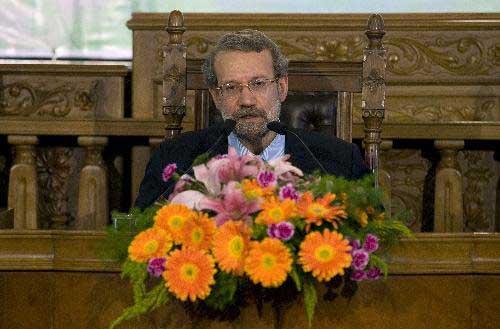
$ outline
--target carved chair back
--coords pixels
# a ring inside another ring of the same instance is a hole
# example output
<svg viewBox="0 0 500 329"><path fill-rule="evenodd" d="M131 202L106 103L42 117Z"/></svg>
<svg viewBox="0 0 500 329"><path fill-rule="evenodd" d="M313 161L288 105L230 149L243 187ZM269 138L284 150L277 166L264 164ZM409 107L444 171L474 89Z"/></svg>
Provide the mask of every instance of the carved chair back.
<svg viewBox="0 0 500 329"><path fill-rule="evenodd" d="M385 51L381 42L384 32L383 20L378 14L369 17L366 35L369 42L364 51L363 62L291 62L289 66L289 94L282 108L282 120L288 125L299 128L312 129L331 134L350 142L352 138L352 106L354 93L362 93L362 115L365 125L365 134L363 141L366 163L377 174L381 127L384 114L385 82ZM182 42L182 35L185 30L182 13L173 10L170 15L167 30L171 41L163 48L164 67L163 90L163 114L166 119L166 138L179 134L186 105L186 90L195 90L194 112L195 129L201 129L221 119L214 107L201 73L201 60L186 60L186 47Z"/></svg>

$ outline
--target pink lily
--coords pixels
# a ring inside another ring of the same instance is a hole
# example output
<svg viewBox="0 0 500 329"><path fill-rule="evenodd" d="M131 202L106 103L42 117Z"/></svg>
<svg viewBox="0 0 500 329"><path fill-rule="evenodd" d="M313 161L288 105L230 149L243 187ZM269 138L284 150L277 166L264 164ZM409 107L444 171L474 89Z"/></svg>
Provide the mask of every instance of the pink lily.
<svg viewBox="0 0 500 329"><path fill-rule="evenodd" d="M227 156L213 159L208 162L207 166L210 173L216 175L223 184L233 180L235 181L239 181L247 177L256 177L259 171L259 168L263 166L263 161L259 158L252 155L238 156L237 152L234 148L230 147Z"/></svg>
<svg viewBox="0 0 500 329"><path fill-rule="evenodd" d="M215 217L216 224L219 226L229 220L242 220L250 224L251 218L251 214L261 209L257 200L248 200L237 186L236 182L232 181L225 186L222 194L222 198L216 199L212 199L206 198L200 201L199 206L203 209L211 210L217 213Z"/></svg>
<svg viewBox="0 0 500 329"><path fill-rule="evenodd" d="M298 168L294 166L289 162L287 161L290 157L290 155L284 155L284 156L272 160L267 163L273 168L274 174L282 180L289 181L294 180L298 175L299 177L303 176L303 172Z"/></svg>

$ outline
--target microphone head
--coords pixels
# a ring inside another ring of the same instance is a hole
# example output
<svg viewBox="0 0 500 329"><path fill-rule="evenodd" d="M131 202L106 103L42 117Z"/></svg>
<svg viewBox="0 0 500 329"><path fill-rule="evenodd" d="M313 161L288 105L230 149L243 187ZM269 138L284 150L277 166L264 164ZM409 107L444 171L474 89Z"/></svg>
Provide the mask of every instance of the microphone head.
<svg viewBox="0 0 500 329"><path fill-rule="evenodd" d="M285 125L278 121L272 121L267 124L267 128L272 131L277 133L281 135L285 135L288 129L287 129L286 125Z"/></svg>
<svg viewBox="0 0 500 329"><path fill-rule="evenodd" d="M225 134L226 133L228 135L232 132L236 125L236 121L231 119L226 119L223 124L222 128Z"/></svg>

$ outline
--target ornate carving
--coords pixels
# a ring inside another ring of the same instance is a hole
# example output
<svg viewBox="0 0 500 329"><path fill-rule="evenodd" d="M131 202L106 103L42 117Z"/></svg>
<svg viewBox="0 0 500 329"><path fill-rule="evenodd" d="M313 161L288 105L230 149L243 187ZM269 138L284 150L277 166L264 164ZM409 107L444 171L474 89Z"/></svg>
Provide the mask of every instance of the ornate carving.
<svg viewBox="0 0 500 329"><path fill-rule="evenodd" d="M178 85L185 83L185 73L181 72L178 66L174 64L170 67L164 72L163 79L172 83ZM176 95L172 95L169 97L173 97Z"/></svg>
<svg viewBox="0 0 500 329"><path fill-rule="evenodd" d="M388 113L388 121L401 123L418 122L438 122L461 121L477 121L492 120L494 116L494 112L496 108L496 100L487 100L482 102L479 106L446 104L445 105L435 104L438 102L433 102L433 104L419 105L412 104L401 106L393 106Z"/></svg>
<svg viewBox="0 0 500 329"><path fill-rule="evenodd" d="M0 115L30 116L33 115L57 117L65 117L73 110L87 112L95 110L97 102L97 92L100 80L92 81L91 87L87 90L82 90L82 88L67 82L62 82L52 87L40 86L36 86L27 81L20 81L4 85L0 91L1 98L0 109Z"/></svg>
<svg viewBox="0 0 500 329"><path fill-rule="evenodd" d="M89 229L102 228L107 224L109 216L108 197L108 176L102 154L103 149L108 143L108 137L88 136L80 136L77 143L85 148L85 166L80 170L78 197L78 205L76 226L82 228Z"/></svg>
<svg viewBox="0 0 500 329"><path fill-rule="evenodd" d="M35 164L35 157L36 153L35 149L33 145L25 144L26 145L20 144L22 145L16 145L16 152L15 163L18 164L24 164L31 165Z"/></svg>
<svg viewBox="0 0 500 329"><path fill-rule="evenodd" d="M491 46L488 50L488 59L493 65L500 66L500 42Z"/></svg>
<svg viewBox="0 0 500 329"><path fill-rule="evenodd" d="M21 135L10 135L6 138L8 143L14 145L15 155L15 164L10 168L8 190L8 208L14 208L14 229L35 229L39 228L37 205L38 195L37 176L35 162L36 146L39 141L37 136Z"/></svg>
<svg viewBox="0 0 500 329"><path fill-rule="evenodd" d="M282 52L290 59L296 60L301 59L312 59L322 61L336 61L340 62L349 61L361 61L363 49L366 43L362 35L352 36L348 38L338 39L312 37L308 35L300 36L288 39L278 37L272 37L280 47ZM216 41L206 37L196 36L190 36L186 41L189 58L204 57L211 49L215 45ZM166 39L157 37L158 44L164 43ZM156 51L161 55L161 50ZM160 56L157 60L160 61Z"/></svg>
<svg viewBox="0 0 500 329"><path fill-rule="evenodd" d="M88 145L90 146L86 146L85 151L86 151L85 156L85 165L94 165L102 167L104 167L105 164L103 160L102 154L104 147L104 145Z"/></svg>
<svg viewBox="0 0 500 329"><path fill-rule="evenodd" d="M312 59L322 61L335 61L339 62L352 61L358 61L361 59L365 42L363 37L361 35L357 36L352 36L348 38L341 39L321 38L306 36L297 36L294 40L276 39L285 55L292 59L297 59L301 58Z"/></svg>
<svg viewBox="0 0 500 329"><path fill-rule="evenodd" d="M380 156L383 168L391 174L391 210L393 214L404 209L408 210L410 215L408 224L413 231L420 231L422 226L423 200L424 187L427 173L430 167L430 162L420 156L420 150L392 150L383 150Z"/></svg>
<svg viewBox="0 0 500 329"><path fill-rule="evenodd" d="M38 206L42 226L53 227L63 227L73 220L69 210L68 201L68 185L69 179L74 173L75 164L73 158L73 153L72 149L64 147L49 147L40 149L37 155L36 162L38 177L38 185L40 188L40 198Z"/></svg>
<svg viewBox="0 0 500 329"><path fill-rule="evenodd" d="M488 75L491 67L499 65L497 60L498 56L498 44L487 50L483 42L473 37L465 37L458 39L448 40L444 37L437 37L433 43L425 43L414 39L406 38L388 38L385 43L390 49L387 66L388 70L394 74L399 75L409 75L417 72L426 73L433 73L432 68L437 65L440 68L450 73L457 75L470 75L474 76L483 75Z"/></svg>
<svg viewBox="0 0 500 329"><path fill-rule="evenodd" d="M214 46L216 42L207 38L202 37L198 36L192 36L186 40L186 44L188 53L188 56L191 58L195 56L195 54L207 54L210 48Z"/></svg>
<svg viewBox="0 0 500 329"><path fill-rule="evenodd" d="M365 86L372 92L381 86L382 86L386 83L385 82L384 78L380 75L378 71L372 69L369 74L367 78L363 80L363 86Z"/></svg>
<svg viewBox="0 0 500 329"><path fill-rule="evenodd" d="M462 162L464 182L464 207L465 231L494 231L495 202L495 197L493 191L495 191L497 178L494 170L495 166L493 158L492 152L476 151L463 151L463 160Z"/></svg>

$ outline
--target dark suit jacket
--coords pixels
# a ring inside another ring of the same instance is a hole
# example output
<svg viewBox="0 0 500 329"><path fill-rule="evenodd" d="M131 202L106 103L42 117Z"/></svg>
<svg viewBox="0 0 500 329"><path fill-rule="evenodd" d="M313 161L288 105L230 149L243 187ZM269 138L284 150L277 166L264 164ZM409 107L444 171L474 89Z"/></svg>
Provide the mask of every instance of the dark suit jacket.
<svg viewBox="0 0 500 329"><path fill-rule="evenodd" d="M144 208L153 204L161 194L168 190L173 190L173 181L163 182L162 177L163 168L170 163L176 163L178 169L177 172L182 173L188 170L196 157L206 152L217 142L217 144L210 153L214 156L218 154L226 154L228 147L227 138L220 126L214 126L195 132L183 133L174 139L163 141L154 152L147 166L135 204L136 207ZM329 174L340 176L350 179L359 178L369 172L358 148L355 144L348 143L340 139L312 132L294 130L311 150ZM290 162L295 166L299 168L305 173L310 173L320 168L295 135L287 133L285 137L285 154L291 154Z"/></svg>

